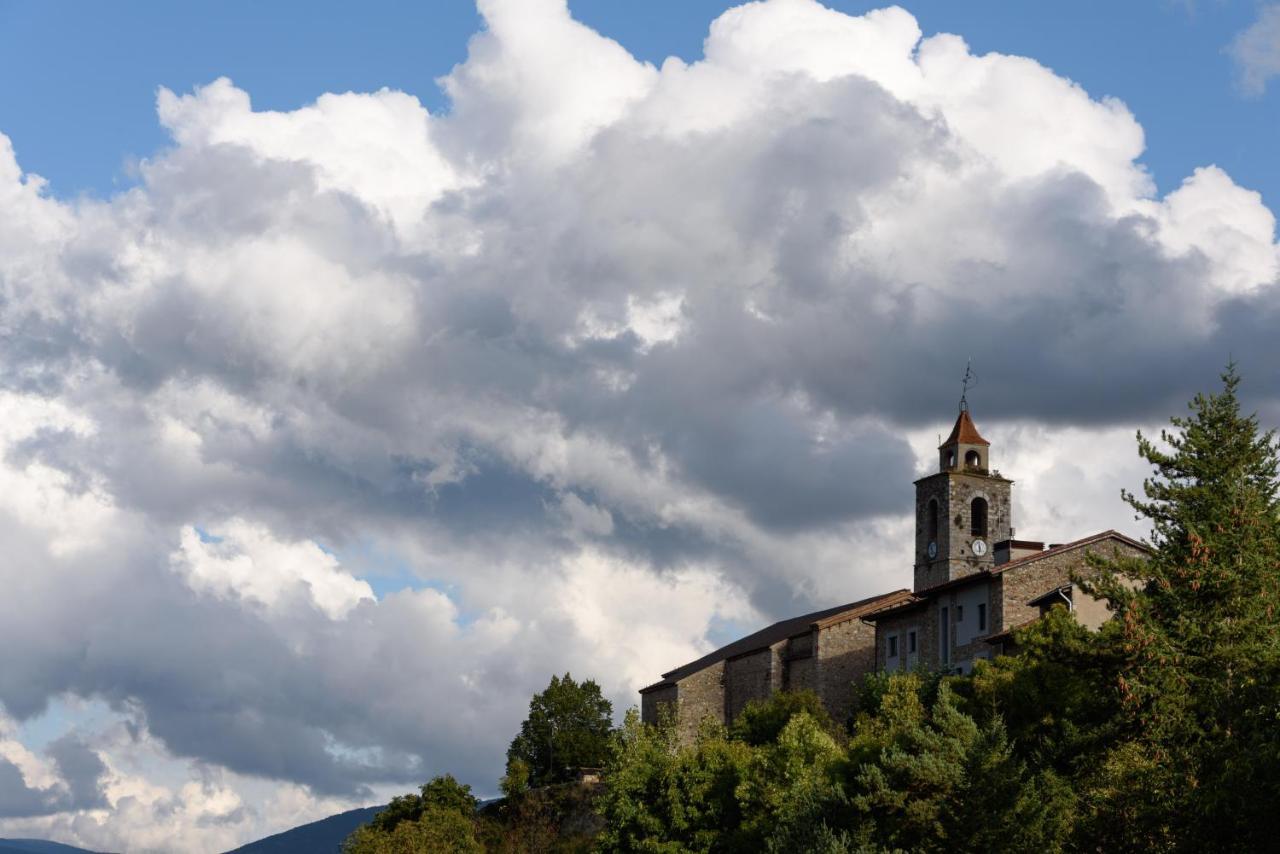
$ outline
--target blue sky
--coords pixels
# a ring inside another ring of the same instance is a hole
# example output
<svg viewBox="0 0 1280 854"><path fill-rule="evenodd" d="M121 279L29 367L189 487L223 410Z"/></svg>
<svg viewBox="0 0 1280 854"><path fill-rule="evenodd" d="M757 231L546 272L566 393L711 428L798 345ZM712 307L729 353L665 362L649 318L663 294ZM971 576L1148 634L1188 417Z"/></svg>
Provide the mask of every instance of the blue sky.
<svg viewBox="0 0 1280 854"><path fill-rule="evenodd" d="M130 182L129 162L149 155L167 141L154 116L154 89L162 85L181 93L224 74L251 94L257 109L291 109L309 102L322 92L372 91L385 86L416 94L434 113L446 107L434 80L465 57L466 40L480 25L473 5L465 0L348 3L319 0L312 2L133 2L123 4L0 0L0 130L11 137L24 167L49 179L54 192L63 198L82 192L108 194ZM995 51L1030 56L1083 85L1095 97L1111 94L1127 103L1147 132L1146 162L1163 193L1173 188L1195 167L1216 162L1244 186L1259 190L1271 206L1280 195L1280 93L1273 87L1261 97L1241 94L1227 45L1257 17L1260 5L1252 0L1157 0L1057 2L922 0L904 5L919 19L926 35L942 31L962 34L975 52ZM722 0L572 0L574 16L625 45L636 56L657 63L668 55L697 59L709 22L731 4ZM857 14L884 5L870 2L832 2L831 7Z"/></svg>

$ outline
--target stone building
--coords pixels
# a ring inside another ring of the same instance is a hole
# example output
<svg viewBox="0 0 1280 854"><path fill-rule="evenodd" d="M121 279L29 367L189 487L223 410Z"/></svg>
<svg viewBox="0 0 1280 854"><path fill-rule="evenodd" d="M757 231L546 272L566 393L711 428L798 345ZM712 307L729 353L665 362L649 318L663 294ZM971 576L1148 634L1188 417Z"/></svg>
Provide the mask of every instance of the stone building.
<svg viewBox="0 0 1280 854"><path fill-rule="evenodd" d="M1105 604L1087 595L1075 582L1091 573L1087 556L1141 556L1148 551L1143 544L1112 530L1067 543L1051 545L1013 538L1011 494L1013 483L990 466L990 449L963 404L952 431L940 447L938 471L916 481L916 515L913 590L901 590L778 622L662 675L662 680L641 690L642 720L655 722L664 703L673 707L682 737L690 739L705 716L728 724L748 702L781 690L813 689L837 721L850 714L854 684L870 671L914 668L968 672L974 661L1013 651L1013 630L1032 621L1057 604L1071 609L1084 624L1095 629L1110 617Z"/></svg>

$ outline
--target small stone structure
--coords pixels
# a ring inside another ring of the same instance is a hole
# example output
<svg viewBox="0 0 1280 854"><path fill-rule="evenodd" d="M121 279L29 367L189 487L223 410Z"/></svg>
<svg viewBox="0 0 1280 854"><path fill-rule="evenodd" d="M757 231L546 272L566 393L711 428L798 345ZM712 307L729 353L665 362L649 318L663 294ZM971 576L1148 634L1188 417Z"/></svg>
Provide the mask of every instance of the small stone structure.
<svg viewBox="0 0 1280 854"><path fill-rule="evenodd" d="M672 671L640 692L642 720L656 723L664 705L674 710L681 739L691 740L703 718L729 724L749 702L783 690L814 689L836 721L850 715L855 683L874 670L924 668L968 673L974 661L1013 651L1012 630L1033 621L1055 604L1070 608L1086 626L1097 629L1109 616L1105 603L1088 596L1075 583L1092 572L1087 556L1119 557L1147 555L1147 546L1113 530L1045 548L1044 543L1012 539L1011 482L989 466L990 450L963 405L952 432L939 448L939 471L916 481L915 591L901 590L778 622Z"/></svg>

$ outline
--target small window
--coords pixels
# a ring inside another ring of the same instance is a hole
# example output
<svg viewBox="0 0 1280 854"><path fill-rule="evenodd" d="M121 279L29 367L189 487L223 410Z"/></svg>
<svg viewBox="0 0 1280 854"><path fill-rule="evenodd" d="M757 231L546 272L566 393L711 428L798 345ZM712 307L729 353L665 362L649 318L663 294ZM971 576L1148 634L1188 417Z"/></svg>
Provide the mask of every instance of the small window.
<svg viewBox="0 0 1280 854"><path fill-rule="evenodd" d="M888 637L888 658L896 658L898 655L898 638L895 634Z"/></svg>
<svg viewBox="0 0 1280 854"><path fill-rule="evenodd" d="M987 627L986 612L986 603L979 603L977 607L978 631L985 631Z"/></svg>
<svg viewBox="0 0 1280 854"><path fill-rule="evenodd" d="M944 606L939 610L939 649L940 659L943 664L949 663L950 659L950 632L949 613L948 608Z"/></svg>
<svg viewBox="0 0 1280 854"><path fill-rule="evenodd" d="M963 605L957 604L955 607L956 622L958 623L963 622Z"/></svg>
<svg viewBox="0 0 1280 854"><path fill-rule="evenodd" d="M966 453L965 462L967 467L976 468L981 468L981 457L978 451L974 450L971 450Z"/></svg>
<svg viewBox="0 0 1280 854"><path fill-rule="evenodd" d="M983 537L987 536L988 528L988 506L987 502L984 498L978 497L973 499L971 506L971 534L976 537Z"/></svg>
<svg viewBox="0 0 1280 854"><path fill-rule="evenodd" d="M914 654L917 652L917 635L916 631L910 631L908 634L908 654Z"/></svg>

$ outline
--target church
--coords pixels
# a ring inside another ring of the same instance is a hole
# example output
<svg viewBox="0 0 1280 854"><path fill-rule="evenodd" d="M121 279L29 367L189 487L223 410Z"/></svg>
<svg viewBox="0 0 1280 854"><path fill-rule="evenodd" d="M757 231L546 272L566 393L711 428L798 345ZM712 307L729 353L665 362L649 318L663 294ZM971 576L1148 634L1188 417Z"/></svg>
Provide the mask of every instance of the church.
<svg viewBox="0 0 1280 854"><path fill-rule="evenodd" d="M1014 538L1011 495L1013 482L991 466L991 444L981 436L962 398L959 415L949 436L939 448L938 471L916 481L916 513L913 586L778 622L663 674L661 680L640 690L642 720L656 722L662 706L672 706L682 739L691 739L705 716L727 724L750 702L780 691L813 689L836 721L846 720L852 712L853 686L871 671L917 668L967 674L975 661L1014 650L1013 630L1033 621L1056 604L1069 608L1082 624L1095 629L1111 616L1105 603L1086 594L1072 580L1090 573L1087 556L1143 556L1149 550L1141 543L1111 529L1059 545Z"/></svg>

